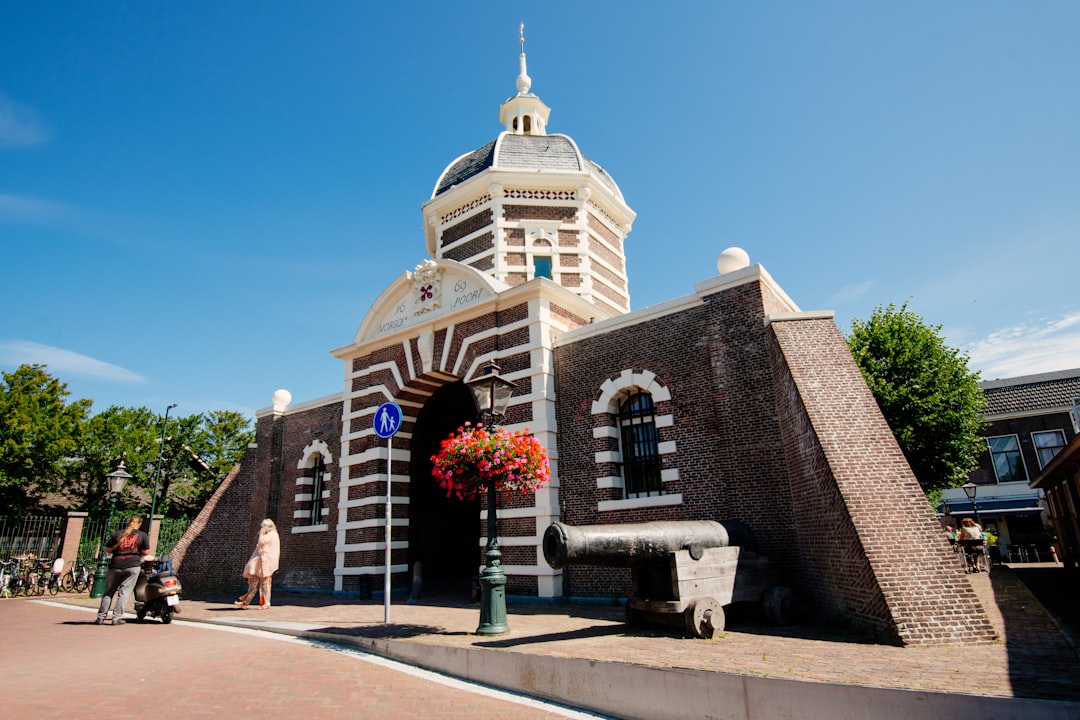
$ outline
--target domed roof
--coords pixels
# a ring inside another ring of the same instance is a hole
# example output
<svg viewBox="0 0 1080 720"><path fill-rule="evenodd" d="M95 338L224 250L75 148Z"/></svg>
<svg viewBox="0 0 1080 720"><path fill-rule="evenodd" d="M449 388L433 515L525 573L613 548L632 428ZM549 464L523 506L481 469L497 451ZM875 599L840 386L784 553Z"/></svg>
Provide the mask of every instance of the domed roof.
<svg viewBox="0 0 1080 720"><path fill-rule="evenodd" d="M497 139L456 159L441 174L432 193L433 198L455 186L463 183L489 169L513 171L517 170L546 171L564 174L578 173L591 176L608 188L622 201L622 194L614 180L601 166L585 157L571 138L561 134L525 135L503 130Z"/></svg>

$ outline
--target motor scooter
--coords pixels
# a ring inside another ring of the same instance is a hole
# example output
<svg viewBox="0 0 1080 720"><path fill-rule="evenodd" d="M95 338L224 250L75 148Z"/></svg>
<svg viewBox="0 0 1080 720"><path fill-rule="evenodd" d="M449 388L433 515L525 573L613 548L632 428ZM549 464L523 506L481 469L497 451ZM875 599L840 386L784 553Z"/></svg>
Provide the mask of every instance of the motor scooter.
<svg viewBox="0 0 1080 720"><path fill-rule="evenodd" d="M144 557L134 590L135 612L139 621L143 621L147 615L160 618L163 625L172 622L172 615L180 613L180 594L182 589L180 581L173 568L170 557L166 555L159 557L149 555Z"/></svg>

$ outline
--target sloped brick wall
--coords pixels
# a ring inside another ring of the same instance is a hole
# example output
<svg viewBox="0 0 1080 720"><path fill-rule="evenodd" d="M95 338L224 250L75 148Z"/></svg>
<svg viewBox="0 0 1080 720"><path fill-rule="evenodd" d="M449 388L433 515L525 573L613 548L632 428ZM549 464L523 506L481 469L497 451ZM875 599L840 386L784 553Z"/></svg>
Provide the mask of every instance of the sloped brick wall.
<svg viewBox="0 0 1080 720"><path fill-rule="evenodd" d="M948 642L987 642L994 638L992 626L939 528L938 523L832 318L772 321L772 371L791 491L795 539L801 555L799 587L816 611L878 636L883 641L914 645Z"/></svg>
<svg viewBox="0 0 1080 720"><path fill-rule="evenodd" d="M241 576L243 567L251 553L249 525L255 481L255 449L250 447L243 459L230 472L175 546L171 554L185 593L233 592L241 590L247 585Z"/></svg>

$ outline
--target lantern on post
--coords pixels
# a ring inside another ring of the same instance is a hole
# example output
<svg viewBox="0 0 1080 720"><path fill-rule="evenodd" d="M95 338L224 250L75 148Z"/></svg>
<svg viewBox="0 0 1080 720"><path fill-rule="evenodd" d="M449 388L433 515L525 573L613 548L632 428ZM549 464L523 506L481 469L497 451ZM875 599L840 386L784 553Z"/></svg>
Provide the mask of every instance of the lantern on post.
<svg viewBox="0 0 1080 720"><path fill-rule="evenodd" d="M481 614L477 634L494 635L509 631L506 616L505 586L507 581L501 566L501 552L499 548L496 509L496 479L492 476L487 479L487 543L485 553L485 566L479 578L481 590ZM500 368L493 360L485 367L485 373L466 383L472 394L478 412L487 424L494 428L501 424L514 389L517 385L499 375Z"/></svg>
<svg viewBox="0 0 1080 720"><path fill-rule="evenodd" d="M973 483L969 482L962 485L962 489L969 500L972 504L974 519L975 523L981 525L980 523L977 504L977 499L978 486Z"/></svg>
<svg viewBox="0 0 1080 720"><path fill-rule="evenodd" d="M132 476L126 472L122 460L115 471L107 475L108 491L110 503L110 507L102 536L98 563L91 592L89 598L100 598L104 596L108 567L108 562L106 558L106 550L109 532L117 500L127 482Z"/></svg>

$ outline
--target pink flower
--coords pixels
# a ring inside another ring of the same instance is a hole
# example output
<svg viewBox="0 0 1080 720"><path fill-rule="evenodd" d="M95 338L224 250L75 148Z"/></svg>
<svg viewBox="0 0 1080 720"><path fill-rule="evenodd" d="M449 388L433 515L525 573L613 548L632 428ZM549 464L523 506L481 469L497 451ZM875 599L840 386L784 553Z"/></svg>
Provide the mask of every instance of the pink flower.
<svg viewBox="0 0 1080 720"><path fill-rule="evenodd" d="M449 496L456 495L461 499L469 499L481 496L485 491L489 480L493 478L497 492L519 490L524 493L534 492L550 480L550 464L545 451L536 438L525 431L510 432L502 428L489 430L481 424L474 426L466 422L457 432L441 442L439 453L431 457L433 466L432 473Z"/></svg>

